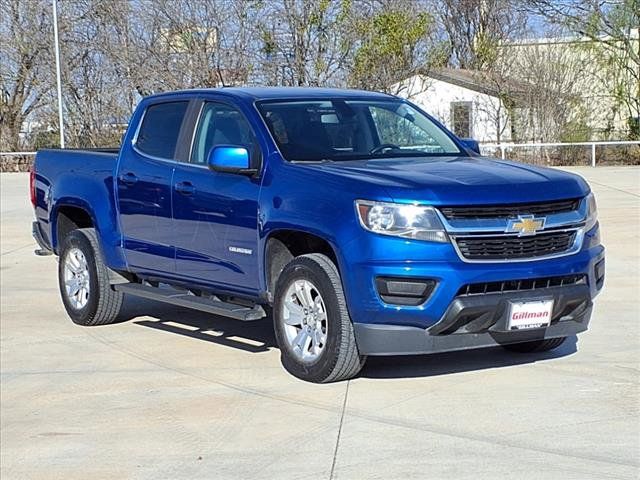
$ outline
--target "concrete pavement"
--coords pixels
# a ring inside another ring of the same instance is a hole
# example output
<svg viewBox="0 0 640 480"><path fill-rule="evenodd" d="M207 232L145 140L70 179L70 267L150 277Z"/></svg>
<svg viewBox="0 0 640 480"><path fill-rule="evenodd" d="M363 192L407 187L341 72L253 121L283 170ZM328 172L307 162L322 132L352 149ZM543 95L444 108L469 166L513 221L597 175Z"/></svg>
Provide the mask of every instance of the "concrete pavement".
<svg viewBox="0 0 640 480"><path fill-rule="evenodd" d="M35 258L30 231L31 214L25 174L0 174L1 249L0 282L0 369L1 373L0 468L1 479L282 479L407 479L411 478L636 479L640 477L640 306L640 169L632 167L572 168L588 179L597 195L604 242L608 250L606 288L596 303L590 331L552 353L516 356L496 349L415 357L371 358L360 378L339 384L312 385L293 378L282 369L269 320L248 324L129 298L126 303L126 322L102 327L84 328L73 325L64 312L57 290L55 257Z"/></svg>

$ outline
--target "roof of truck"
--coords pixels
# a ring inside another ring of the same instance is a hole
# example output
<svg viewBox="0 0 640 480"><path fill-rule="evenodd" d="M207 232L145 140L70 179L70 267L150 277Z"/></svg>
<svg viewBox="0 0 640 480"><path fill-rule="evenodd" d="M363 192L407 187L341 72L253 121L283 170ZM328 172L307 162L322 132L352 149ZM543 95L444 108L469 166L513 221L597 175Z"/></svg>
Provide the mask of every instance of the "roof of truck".
<svg viewBox="0 0 640 480"><path fill-rule="evenodd" d="M392 96L384 93L352 89L325 88L307 87L223 87L221 88L199 89L182 90L170 93L219 93L257 100L290 99L300 99L336 97L341 98L372 98L387 99ZM166 92L158 95L165 95L171 92Z"/></svg>

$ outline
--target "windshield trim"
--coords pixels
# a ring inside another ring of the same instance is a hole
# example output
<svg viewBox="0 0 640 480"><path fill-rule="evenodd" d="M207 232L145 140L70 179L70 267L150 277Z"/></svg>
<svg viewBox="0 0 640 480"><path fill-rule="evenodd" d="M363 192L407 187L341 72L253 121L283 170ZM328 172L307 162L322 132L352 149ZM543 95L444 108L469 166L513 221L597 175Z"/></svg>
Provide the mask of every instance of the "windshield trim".
<svg viewBox="0 0 640 480"><path fill-rule="evenodd" d="M406 99L390 95L377 98L358 95L331 95L333 96L314 97L314 96L274 98L255 100L253 105L262 123L281 158L286 162L300 164L308 163L312 164L319 163L366 160L372 160L388 158L408 158L415 157L422 158L471 156L459 139L440 122L421 108ZM454 143L459 152L436 153L422 152L394 152L366 155L354 155L350 158L336 159L318 159L310 160L290 158L284 155L279 144L268 125L261 105L276 103L290 103L332 101L332 100L381 102L405 104L416 110L427 118Z"/></svg>

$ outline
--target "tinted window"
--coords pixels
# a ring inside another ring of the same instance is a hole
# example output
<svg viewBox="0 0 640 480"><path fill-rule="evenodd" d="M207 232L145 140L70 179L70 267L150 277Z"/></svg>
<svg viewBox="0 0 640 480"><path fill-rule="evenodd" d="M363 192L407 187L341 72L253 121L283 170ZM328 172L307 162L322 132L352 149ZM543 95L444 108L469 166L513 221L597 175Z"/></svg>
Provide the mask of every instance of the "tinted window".
<svg viewBox="0 0 640 480"><path fill-rule="evenodd" d="M251 153L254 142L252 129L240 111L230 105L208 102L203 107L194 142L191 163L205 164L210 151L217 145L224 145L243 146Z"/></svg>
<svg viewBox="0 0 640 480"><path fill-rule="evenodd" d="M169 102L152 105L147 108L138 135L136 142L136 147L143 152L152 156L169 159L173 159L182 123L188 104L187 100L178 102Z"/></svg>
<svg viewBox="0 0 640 480"><path fill-rule="evenodd" d="M328 99L319 100L263 102L259 104L259 109L279 148L286 159L300 161L344 160L417 156L448 155L457 155L461 152L445 131L423 114L407 103L397 100L362 100Z"/></svg>

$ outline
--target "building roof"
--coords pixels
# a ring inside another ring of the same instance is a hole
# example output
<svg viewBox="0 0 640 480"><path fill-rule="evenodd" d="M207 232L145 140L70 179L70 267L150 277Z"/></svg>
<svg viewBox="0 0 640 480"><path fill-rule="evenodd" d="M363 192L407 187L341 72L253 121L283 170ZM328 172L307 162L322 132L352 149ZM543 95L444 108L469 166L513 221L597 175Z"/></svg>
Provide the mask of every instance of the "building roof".
<svg viewBox="0 0 640 480"><path fill-rule="evenodd" d="M507 94L513 97L525 94L530 87L526 83L509 78L504 77L494 72L490 72L464 69L440 68L436 69L428 69L419 73L430 78L462 87L477 92L496 97Z"/></svg>

